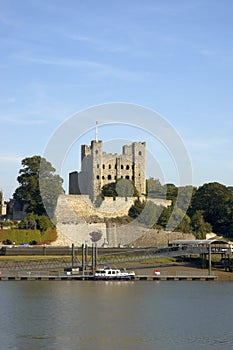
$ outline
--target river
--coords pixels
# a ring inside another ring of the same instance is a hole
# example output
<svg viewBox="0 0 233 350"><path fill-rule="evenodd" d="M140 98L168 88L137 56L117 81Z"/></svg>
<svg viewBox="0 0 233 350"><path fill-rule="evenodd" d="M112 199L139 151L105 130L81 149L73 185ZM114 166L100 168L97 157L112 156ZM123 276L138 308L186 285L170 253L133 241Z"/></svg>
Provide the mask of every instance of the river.
<svg viewBox="0 0 233 350"><path fill-rule="evenodd" d="M31 281L11 282L0 282L1 309L0 330L1 349L24 350L112 350L162 350L233 349L233 284L229 282L151 282L145 281L133 282L125 282L49 281Z"/></svg>

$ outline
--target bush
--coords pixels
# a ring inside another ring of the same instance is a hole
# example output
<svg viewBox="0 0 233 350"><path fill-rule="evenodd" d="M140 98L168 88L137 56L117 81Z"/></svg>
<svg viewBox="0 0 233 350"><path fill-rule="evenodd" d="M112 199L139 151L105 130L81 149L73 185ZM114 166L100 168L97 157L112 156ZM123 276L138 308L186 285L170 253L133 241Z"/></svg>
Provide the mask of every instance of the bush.
<svg viewBox="0 0 233 350"><path fill-rule="evenodd" d="M56 240L57 238L57 232L55 228L51 229L52 228L48 229L43 233L42 233L38 230L32 230L16 229L0 230L0 241L4 244L12 244L13 241L14 243L18 245L26 243L27 244L48 244ZM4 243L6 242L11 242L9 243Z"/></svg>

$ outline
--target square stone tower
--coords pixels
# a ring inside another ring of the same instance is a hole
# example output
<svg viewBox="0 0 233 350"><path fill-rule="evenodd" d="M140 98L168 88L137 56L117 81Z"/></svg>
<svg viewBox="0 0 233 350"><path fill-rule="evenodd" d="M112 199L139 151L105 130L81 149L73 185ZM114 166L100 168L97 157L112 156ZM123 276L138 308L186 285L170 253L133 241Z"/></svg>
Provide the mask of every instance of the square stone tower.
<svg viewBox="0 0 233 350"><path fill-rule="evenodd" d="M95 200L96 198L101 192L102 187L107 184L114 182L122 178L130 180L134 183L139 195L146 194L146 142L135 142L130 145L123 145L121 155L103 152L102 148L103 144L102 141L95 140L91 141L91 146L83 145L81 147L81 172L74 172L69 174L69 194L88 194L92 200Z"/></svg>

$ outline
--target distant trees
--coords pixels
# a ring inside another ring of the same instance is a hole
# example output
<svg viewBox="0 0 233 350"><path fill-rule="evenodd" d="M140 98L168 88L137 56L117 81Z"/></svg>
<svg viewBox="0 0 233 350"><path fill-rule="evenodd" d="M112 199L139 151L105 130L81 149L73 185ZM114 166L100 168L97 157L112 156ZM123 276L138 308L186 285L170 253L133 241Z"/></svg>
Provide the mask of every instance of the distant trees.
<svg viewBox="0 0 233 350"><path fill-rule="evenodd" d="M166 188L166 198L172 201L172 206L162 208L153 203L144 201L136 200L129 211L129 216L150 227L160 227L166 229L172 228L184 232L192 232L198 238L205 238L207 233L211 232L228 237L233 237L233 187L227 187L216 182L205 184L197 188L191 186L177 187L173 184L161 185L159 181L151 178L147 182L147 200L154 197L159 198L164 197ZM190 195L192 192L192 197L190 203Z"/></svg>
<svg viewBox="0 0 233 350"><path fill-rule="evenodd" d="M19 181L19 186L16 190L13 196L15 201L19 203L22 209L26 208L27 213L33 213L39 215L48 215L53 218L53 216L59 194L64 193L64 191L62 188L62 184L63 180L60 176L55 174L55 170L52 166L50 162L43 158L39 156L34 156L32 157L28 157L22 160L22 167L19 172L20 174L17 178L18 183Z"/></svg>
<svg viewBox="0 0 233 350"><path fill-rule="evenodd" d="M146 180L146 193L147 197L156 198L162 198L166 199L166 186L161 185L160 181L157 179L155 179L151 177L150 178Z"/></svg>

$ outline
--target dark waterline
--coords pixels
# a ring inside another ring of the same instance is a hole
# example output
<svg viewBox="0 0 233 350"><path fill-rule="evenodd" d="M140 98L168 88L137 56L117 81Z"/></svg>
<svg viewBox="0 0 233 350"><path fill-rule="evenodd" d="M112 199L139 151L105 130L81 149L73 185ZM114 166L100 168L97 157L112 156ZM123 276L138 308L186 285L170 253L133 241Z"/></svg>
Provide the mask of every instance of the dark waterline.
<svg viewBox="0 0 233 350"><path fill-rule="evenodd" d="M76 282L72 281L60 282L34 282L4 282L0 283L1 303L1 325L0 329L1 349L24 350L82 350L99 349L150 350L155 349L162 350L233 349L233 329L232 325L233 315L232 301L233 297L233 283L205 282Z"/></svg>

